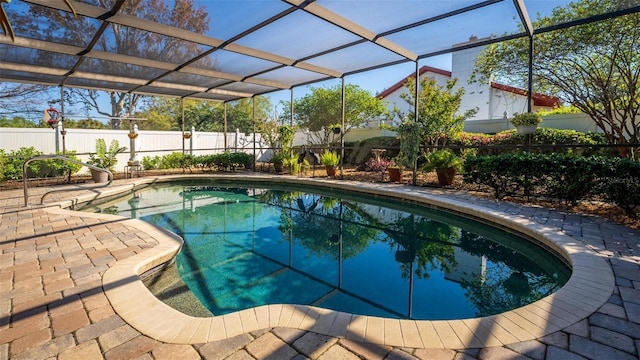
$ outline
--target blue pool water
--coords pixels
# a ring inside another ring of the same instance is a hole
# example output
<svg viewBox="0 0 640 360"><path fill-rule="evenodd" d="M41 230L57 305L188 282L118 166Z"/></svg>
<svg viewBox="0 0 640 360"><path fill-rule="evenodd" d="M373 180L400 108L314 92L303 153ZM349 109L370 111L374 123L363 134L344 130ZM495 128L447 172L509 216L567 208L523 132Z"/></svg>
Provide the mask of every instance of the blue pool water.
<svg viewBox="0 0 640 360"><path fill-rule="evenodd" d="M211 183L182 182L150 187L124 198L99 205L92 209L141 219L179 234L186 241L176 260L181 279L212 314L223 314L266 304L305 304L357 314L416 319L458 319L496 314L533 302L558 290L570 277L570 269L561 259L540 247L509 232L443 211L380 197L362 196L318 189L282 189Z"/></svg>

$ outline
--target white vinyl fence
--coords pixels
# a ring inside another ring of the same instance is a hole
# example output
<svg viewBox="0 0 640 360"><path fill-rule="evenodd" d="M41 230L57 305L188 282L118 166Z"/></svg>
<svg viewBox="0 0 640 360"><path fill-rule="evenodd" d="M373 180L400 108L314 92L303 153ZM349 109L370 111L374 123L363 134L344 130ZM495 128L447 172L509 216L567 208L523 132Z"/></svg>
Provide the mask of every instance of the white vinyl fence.
<svg viewBox="0 0 640 360"><path fill-rule="evenodd" d="M118 155L117 171L122 171L128 160L133 156L135 160L141 160L145 156L161 156L174 152L183 152L194 155L199 155L220 153L225 151L224 133L194 132L190 139L184 139L182 133L177 131L150 131L140 130L138 137L134 140L128 137L129 130L113 130L79 129L73 128L67 129L64 137L59 130L39 128L0 128L0 146L7 153L24 148L32 147L45 154L54 154L63 150L76 152L81 161L86 162L89 158L89 153L95 153L96 139L104 138L108 147L113 139L118 141L120 146L127 147L128 151ZM254 139L252 134L238 133L227 133L227 150L232 151L240 151L253 154L255 141L255 153L258 161L267 161L270 157L267 145L263 144L259 133ZM135 154L131 154L131 149L135 149Z"/></svg>

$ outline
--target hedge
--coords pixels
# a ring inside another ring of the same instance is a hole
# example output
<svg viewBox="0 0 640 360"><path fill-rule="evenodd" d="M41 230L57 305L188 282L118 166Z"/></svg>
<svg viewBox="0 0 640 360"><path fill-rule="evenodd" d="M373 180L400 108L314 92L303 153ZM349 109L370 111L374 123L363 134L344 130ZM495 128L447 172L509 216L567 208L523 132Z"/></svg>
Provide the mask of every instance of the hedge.
<svg viewBox="0 0 640 360"><path fill-rule="evenodd" d="M0 181L5 180L23 180L23 163L30 158L45 154L32 147L23 147L18 150L14 150L8 154L0 149ZM27 178L47 178L56 177L71 173L72 174L78 172L82 166L77 164L61 160L53 159L31 161L27 167ZM77 157L75 151L67 151L65 156L76 161L81 161Z"/></svg>
<svg viewBox="0 0 640 360"><path fill-rule="evenodd" d="M627 159L592 156L587 157L568 154L538 154L521 152L492 156L468 156L465 162L463 179L465 183L489 186L494 192L495 198L503 198L507 196L530 196L547 197L561 202L575 204L588 196L604 198L617 204L630 216L636 216L636 211L640 203L640 163Z"/></svg>
<svg viewBox="0 0 640 360"><path fill-rule="evenodd" d="M609 151L603 148L588 147L591 145L598 146L607 144L606 138L601 134L590 132L581 132L573 130L546 128L538 128L532 136L531 145L548 145L540 148L532 147L531 152L538 153L564 153L588 156L590 155L605 154ZM517 146L524 146L527 136L518 134L516 130L514 129L500 132L494 135L462 132L452 136L449 140L449 145L457 145L463 147L504 146L504 148L480 148L477 155L495 155L505 153L522 151ZM578 147L571 147L565 145L578 145Z"/></svg>

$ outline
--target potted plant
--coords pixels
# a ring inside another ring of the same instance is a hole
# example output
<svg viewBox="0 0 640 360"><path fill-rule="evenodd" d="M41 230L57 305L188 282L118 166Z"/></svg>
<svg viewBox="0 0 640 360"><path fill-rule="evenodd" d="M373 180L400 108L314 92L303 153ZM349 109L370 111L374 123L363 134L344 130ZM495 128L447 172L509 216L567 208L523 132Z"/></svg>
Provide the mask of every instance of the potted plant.
<svg viewBox="0 0 640 360"><path fill-rule="evenodd" d="M279 173L283 172L284 166L285 161L289 158L288 157L284 152L280 151L276 152L275 151L271 158L271 162L272 162L274 166L274 170L278 173Z"/></svg>
<svg viewBox="0 0 640 360"><path fill-rule="evenodd" d="M394 159L392 165L387 168L387 171L389 174L390 181L395 182L402 182L403 173L406 162L406 157L401 151Z"/></svg>
<svg viewBox="0 0 640 360"><path fill-rule="evenodd" d="M96 141L96 153L90 154L87 164L108 170L113 173L114 172L114 168L117 162L117 154L127 151L127 147L120 147L119 142L115 139L111 141L110 145L107 149L106 142L103 138L98 138ZM106 182L108 178L108 173L103 172L92 169L91 170L92 177L95 182Z"/></svg>
<svg viewBox="0 0 640 360"><path fill-rule="evenodd" d="M389 174L390 181L395 182L400 182L402 181L403 171L404 171L403 167L394 164L386 169Z"/></svg>
<svg viewBox="0 0 640 360"><path fill-rule="evenodd" d="M530 112L515 114L511 121L512 125L516 127L519 134L530 134L535 133L538 125L542 122L542 118L539 114Z"/></svg>
<svg viewBox="0 0 640 360"><path fill-rule="evenodd" d="M443 186L452 185L455 174L462 171L462 167L464 162L462 158L458 157L454 152L448 149L442 149L431 153L426 156L426 163L422 166L421 170L429 172L435 170L437 174L439 184Z"/></svg>
<svg viewBox="0 0 640 360"><path fill-rule="evenodd" d="M340 156L334 151L326 150L320 156L320 160L323 165L325 165L327 176L335 176L335 169L338 165L340 160Z"/></svg>

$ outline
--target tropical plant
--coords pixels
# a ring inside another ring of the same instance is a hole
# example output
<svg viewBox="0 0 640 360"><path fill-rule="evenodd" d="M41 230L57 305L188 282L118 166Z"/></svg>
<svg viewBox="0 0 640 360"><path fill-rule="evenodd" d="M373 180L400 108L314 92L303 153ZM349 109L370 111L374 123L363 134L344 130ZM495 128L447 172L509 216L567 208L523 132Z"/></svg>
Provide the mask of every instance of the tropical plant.
<svg viewBox="0 0 640 360"><path fill-rule="evenodd" d="M526 112L524 113L520 113L515 115L510 121L512 125L516 127L523 126L534 126L539 124L542 122L542 118L539 114L531 112Z"/></svg>
<svg viewBox="0 0 640 360"><path fill-rule="evenodd" d="M340 160L340 156L338 155L336 151L325 150L320 156L321 163L326 166L332 166L334 167L338 165Z"/></svg>
<svg viewBox="0 0 640 360"><path fill-rule="evenodd" d="M451 168L454 168L456 171L461 172L463 168L464 160L455 154L452 150L448 149L441 149L428 154L426 157L426 162L421 168L422 172L423 171L429 172L435 170L443 170Z"/></svg>
<svg viewBox="0 0 640 360"><path fill-rule="evenodd" d="M107 149L106 142L103 138L97 138L96 141L96 153L90 154L89 162L87 161L88 164L111 171L113 171L116 163L117 163L117 154L127 151L127 147L120 147L118 140L113 139Z"/></svg>

